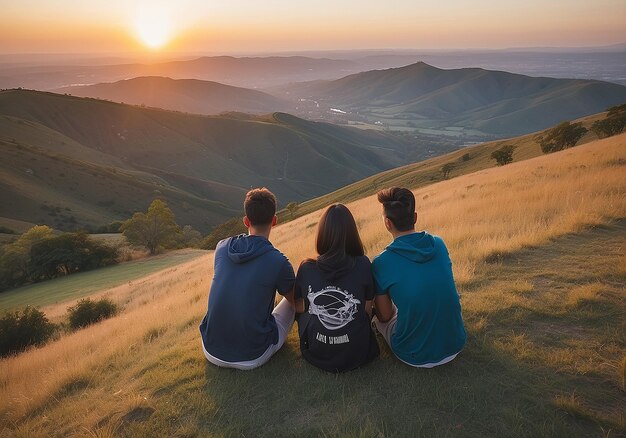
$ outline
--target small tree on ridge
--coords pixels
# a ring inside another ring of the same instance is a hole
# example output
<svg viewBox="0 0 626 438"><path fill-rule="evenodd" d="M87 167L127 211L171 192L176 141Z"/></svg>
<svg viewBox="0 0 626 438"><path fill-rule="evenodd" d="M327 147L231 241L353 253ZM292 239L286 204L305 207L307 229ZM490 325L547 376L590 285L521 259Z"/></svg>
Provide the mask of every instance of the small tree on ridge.
<svg viewBox="0 0 626 438"><path fill-rule="evenodd" d="M496 160L497 164L501 166L511 163L513 160L513 153L517 146L509 145L504 145L499 149L491 153L491 158Z"/></svg>
<svg viewBox="0 0 626 438"><path fill-rule="evenodd" d="M155 199L149 207L147 213L139 212L134 214L132 218L124 222L120 229L131 244L146 246L152 255L156 254L159 248L170 248L176 246L181 232L173 213L164 201Z"/></svg>

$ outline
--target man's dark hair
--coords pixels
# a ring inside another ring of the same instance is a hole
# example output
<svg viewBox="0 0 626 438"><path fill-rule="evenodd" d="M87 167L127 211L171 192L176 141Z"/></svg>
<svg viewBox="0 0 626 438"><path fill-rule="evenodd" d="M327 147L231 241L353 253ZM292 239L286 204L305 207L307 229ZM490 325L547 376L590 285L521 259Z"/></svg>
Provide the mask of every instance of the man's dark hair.
<svg viewBox="0 0 626 438"><path fill-rule="evenodd" d="M277 202L275 195L265 187L250 190L246 195L244 202L244 208L245 214L248 218L251 224L255 226L266 226L270 225L275 214Z"/></svg>
<svg viewBox="0 0 626 438"><path fill-rule="evenodd" d="M409 189L397 187L392 187L378 192L377 196L378 200L383 206L385 216L390 219L396 229L401 232L410 230L414 228L415 198L413 194Z"/></svg>

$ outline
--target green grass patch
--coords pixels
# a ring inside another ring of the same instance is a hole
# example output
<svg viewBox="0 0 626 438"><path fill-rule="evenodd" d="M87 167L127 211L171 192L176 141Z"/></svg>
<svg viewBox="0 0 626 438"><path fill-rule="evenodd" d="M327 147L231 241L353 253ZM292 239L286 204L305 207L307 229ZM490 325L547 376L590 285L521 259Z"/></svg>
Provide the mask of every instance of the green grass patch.
<svg viewBox="0 0 626 438"><path fill-rule="evenodd" d="M4 311L22 307L29 305L37 307L64 302L89 295L97 291L114 287L159 271L188 261L208 253L201 250L182 250L134 261L124 263L87 272L74 274L69 276L27 286L0 293L0 311Z"/></svg>

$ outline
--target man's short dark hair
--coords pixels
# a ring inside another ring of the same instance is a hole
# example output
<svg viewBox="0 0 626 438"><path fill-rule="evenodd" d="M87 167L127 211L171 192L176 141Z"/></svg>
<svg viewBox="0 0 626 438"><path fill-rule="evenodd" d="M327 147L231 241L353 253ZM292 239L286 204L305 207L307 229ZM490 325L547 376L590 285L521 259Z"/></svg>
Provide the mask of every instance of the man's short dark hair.
<svg viewBox="0 0 626 438"><path fill-rule="evenodd" d="M414 228L415 198L412 192L408 188L392 187L378 192L377 196L378 200L383 206L385 216L390 220L398 231L408 231Z"/></svg>
<svg viewBox="0 0 626 438"><path fill-rule="evenodd" d="M271 224L276 211L277 201L275 195L265 187L250 190L246 195L244 202L244 208L245 214L248 218L251 224L255 226L266 226Z"/></svg>

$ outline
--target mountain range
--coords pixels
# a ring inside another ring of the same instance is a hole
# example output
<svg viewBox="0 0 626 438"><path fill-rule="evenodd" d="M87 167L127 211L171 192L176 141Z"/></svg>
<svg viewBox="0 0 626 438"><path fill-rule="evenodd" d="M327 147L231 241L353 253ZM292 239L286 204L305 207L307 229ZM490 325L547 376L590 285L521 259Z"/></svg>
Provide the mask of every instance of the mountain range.
<svg viewBox="0 0 626 438"><path fill-rule="evenodd" d="M275 94L294 101L315 102L297 114L321 118L339 110L344 118L407 128L450 130L474 130L488 135L503 136L518 135L543 129L565 120L569 120L602 111L608 107L626 102L626 86L593 80L559 79L527 76L505 72L471 68L444 70L420 62L403 67L363 72L332 81L322 80L293 84L273 89Z"/></svg>
<svg viewBox="0 0 626 438"><path fill-rule="evenodd" d="M327 121L342 124L359 124L372 128L385 127L414 133L463 138L473 137L483 140L519 135L543 129L565 120L573 119L602 111L611 106L626 102L626 86L593 80L534 77L505 72L471 68L444 70L420 62L403 67L368 71L346 76L335 80L319 80L292 84L269 88L265 92L195 79L174 79L162 77L141 77L108 83L60 88L58 92L199 114L218 114L224 112L239 112L257 114L283 111L311 120Z"/></svg>

